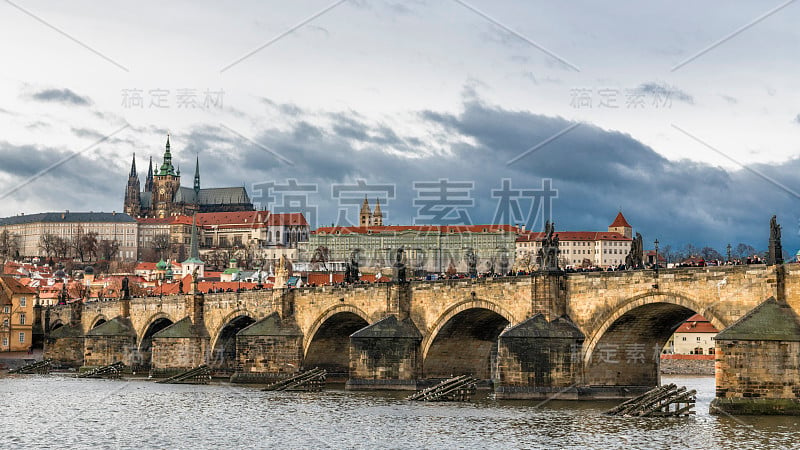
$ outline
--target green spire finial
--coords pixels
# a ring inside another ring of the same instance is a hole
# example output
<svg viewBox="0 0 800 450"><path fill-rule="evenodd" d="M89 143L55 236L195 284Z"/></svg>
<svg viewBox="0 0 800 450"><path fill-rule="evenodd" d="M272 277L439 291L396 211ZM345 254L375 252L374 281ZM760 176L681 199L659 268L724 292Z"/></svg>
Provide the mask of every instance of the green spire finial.
<svg viewBox="0 0 800 450"><path fill-rule="evenodd" d="M168 132L163 161L159 173L160 176L164 176L169 175L176 176L175 170L172 164L172 158L170 148L170 137Z"/></svg>

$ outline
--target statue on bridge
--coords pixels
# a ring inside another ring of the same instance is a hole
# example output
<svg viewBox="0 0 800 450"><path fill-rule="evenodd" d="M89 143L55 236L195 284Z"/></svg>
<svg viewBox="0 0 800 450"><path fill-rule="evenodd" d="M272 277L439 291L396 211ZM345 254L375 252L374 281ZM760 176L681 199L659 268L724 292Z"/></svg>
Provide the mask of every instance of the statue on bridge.
<svg viewBox="0 0 800 450"><path fill-rule="evenodd" d="M122 299L125 300L130 299L130 295L129 280L127 276L122 279L121 285L121 289Z"/></svg>
<svg viewBox="0 0 800 450"><path fill-rule="evenodd" d="M473 249L469 247L465 254L465 258L467 266L467 271L468 275L472 278L477 278L477 257Z"/></svg>
<svg viewBox="0 0 800 450"><path fill-rule="evenodd" d="M393 267L393 282L398 283L406 283L406 269L404 261L404 249L402 246L396 250L396 261Z"/></svg>
<svg viewBox="0 0 800 450"><path fill-rule="evenodd" d="M358 256L359 250L355 248L352 252L349 260L346 265L344 280L347 283L354 283L359 281L359 269Z"/></svg>
<svg viewBox="0 0 800 450"><path fill-rule="evenodd" d="M776 215L773 215L770 221L770 229L769 248L767 265L779 265L784 263L782 246L781 241L781 226L777 223L777 219Z"/></svg>
<svg viewBox="0 0 800 450"><path fill-rule="evenodd" d="M559 244L559 239L554 230L554 224L548 220L545 225L545 236L541 243L542 246L538 253L537 262L540 271L559 270L558 262Z"/></svg>
<svg viewBox="0 0 800 450"><path fill-rule="evenodd" d="M644 261L643 242L641 234L637 232L636 234L636 238L632 240L631 247L629 253L626 257L625 262L626 268L631 269L638 269L643 267Z"/></svg>

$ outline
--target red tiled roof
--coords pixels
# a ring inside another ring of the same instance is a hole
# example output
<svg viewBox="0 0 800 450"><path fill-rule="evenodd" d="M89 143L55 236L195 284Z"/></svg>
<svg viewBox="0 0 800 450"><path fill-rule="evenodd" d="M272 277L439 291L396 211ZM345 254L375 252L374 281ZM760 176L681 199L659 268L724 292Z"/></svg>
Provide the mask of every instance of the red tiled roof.
<svg viewBox="0 0 800 450"><path fill-rule="evenodd" d="M211 289L220 289L225 290L230 289L235 291L239 288L251 290L257 287L257 283L247 282L240 282L198 281L198 290L201 292L207 292ZM180 288L179 280L175 280L170 283L166 283L153 287L150 291L152 295L166 295L179 294ZM183 293L189 293L191 288L191 276L187 275L181 280L183 283ZM265 283L262 287L271 287L271 285Z"/></svg>
<svg viewBox="0 0 800 450"><path fill-rule="evenodd" d="M218 225L238 225L245 224L251 227L255 224L262 225L269 213L265 211L239 211L236 212L197 213L197 220L198 224L203 226Z"/></svg>
<svg viewBox="0 0 800 450"><path fill-rule="evenodd" d="M270 214L266 224L274 226L283 225L290 225L309 226L303 214L301 213L281 213L279 214Z"/></svg>
<svg viewBox="0 0 800 450"><path fill-rule="evenodd" d="M380 226L358 227L321 227L316 230L314 234L361 234L409 231L426 232L459 233L503 232L518 233L519 229L512 225L454 225L450 226L430 225L403 225L401 226Z"/></svg>
<svg viewBox="0 0 800 450"><path fill-rule="evenodd" d="M718 330L709 322L687 322L681 325L680 325L676 332L685 333L718 333Z"/></svg>
<svg viewBox="0 0 800 450"><path fill-rule="evenodd" d="M170 220L170 225L178 224L191 225L192 223L192 218L188 216L185 216L182 215L178 216L173 216Z"/></svg>
<svg viewBox="0 0 800 450"><path fill-rule="evenodd" d="M630 241L633 240L615 232L608 232L602 231L598 232L590 231L560 231L553 234L558 237L560 241L596 241L600 240L607 241ZM540 241L545 237L545 233L541 232L528 232L517 237L517 242L521 242Z"/></svg>
<svg viewBox="0 0 800 450"><path fill-rule="evenodd" d="M625 218L621 212L619 212L615 219L610 226L611 227L623 227L632 228L630 224L627 222Z"/></svg>
<svg viewBox="0 0 800 450"><path fill-rule="evenodd" d="M311 272L307 274L307 284L322 285L329 284L331 278L329 273L319 272ZM365 274L360 277L361 281L372 283L376 282L375 274ZM344 280L344 273L339 272L337 273L333 273L333 283L342 283ZM384 276L381 280L388 281L391 279Z"/></svg>
<svg viewBox="0 0 800 450"><path fill-rule="evenodd" d="M147 270L152 271L156 270L157 263L151 262L139 262L136 266L134 270L145 271ZM181 264L175 261L171 261L172 268L173 267L181 268Z"/></svg>
<svg viewBox="0 0 800 450"><path fill-rule="evenodd" d="M24 285L17 280L11 277L2 277L3 282L13 294L34 294L37 292L34 288Z"/></svg>
<svg viewBox="0 0 800 450"><path fill-rule="evenodd" d="M676 332L691 333L717 333L718 331L705 317L699 314L695 314L680 325Z"/></svg>

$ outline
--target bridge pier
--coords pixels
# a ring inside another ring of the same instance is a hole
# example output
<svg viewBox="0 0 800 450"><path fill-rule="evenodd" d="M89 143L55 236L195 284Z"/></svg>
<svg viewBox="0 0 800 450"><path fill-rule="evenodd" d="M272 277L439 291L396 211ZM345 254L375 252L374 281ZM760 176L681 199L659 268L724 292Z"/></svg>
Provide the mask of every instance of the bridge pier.
<svg viewBox="0 0 800 450"><path fill-rule="evenodd" d="M303 334L292 318L284 319L276 312L273 313L241 330L236 335L236 371L231 378L231 382L246 383L268 383L297 372L303 367Z"/></svg>
<svg viewBox="0 0 800 450"><path fill-rule="evenodd" d="M770 298L716 336L716 396L710 407L711 414L762 415L767 414L800 415L800 316L786 303Z"/></svg>
<svg viewBox="0 0 800 450"><path fill-rule="evenodd" d="M537 314L531 318L503 332L498 339L495 394L498 399L577 399L580 393L576 387L581 381L581 349L584 339L583 333L565 316L548 322L542 314Z"/></svg>
<svg viewBox="0 0 800 450"><path fill-rule="evenodd" d="M44 315L44 322L45 338L43 356L44 358L51 359L63 366L78 368L84 364L84 331L81 324L83 303L77 302L65 307L69 309L69 319L67 324L51 330L51 308L48 307Z"/></svg>
<svg viewBox="0 0 800 450"><path fill-rule="evenodd" d="M86 333L84 341L84 364L81 370L87 370L112 364L116 362L122 362L128 367L134 367L140 363L136 343L137 336L130 319L125 317L117 317L98 326Z"/></svg>
<svg viewBox="0 0 800 450"><path fill-rule="evenodd" d="M204 311L205 303L204 294L196 290L195 286L194 292L185 296L186 317L164 328L152 335L152 342L150 375L154 377L168 377L197 367L208 362L210 339L205 323Z"/></svg>
<svg viewBox="0 0 800 450"><path fill-rule="evenodd" d="M415 390L420 372L420 346L422 335L410 318L400 319L395 315L389 315L383 319L350 335L350 377L346 385L347 390L368 390L373 389L396 390Z"/></svg>

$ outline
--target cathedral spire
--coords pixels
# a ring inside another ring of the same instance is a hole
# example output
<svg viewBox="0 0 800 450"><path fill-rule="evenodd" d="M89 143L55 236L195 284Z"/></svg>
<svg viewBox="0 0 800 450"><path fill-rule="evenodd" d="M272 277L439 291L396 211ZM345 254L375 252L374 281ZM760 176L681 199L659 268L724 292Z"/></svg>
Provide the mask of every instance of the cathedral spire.
<svg viewBox="0 0 800 450"><path fill-rule="evenodd" d="M199 154L196 158L196 165L194 179L194 190L199 197L200 185L199 162Z"/></svg>
<svg viewBox="0 0 800 450"><path fill-rule="evenodd" d="M141 210L140 185L135 163L135 154L133 154L131 169L126 187L124 203L124 211L133 217L137 217Z"/></svg>
<svg viewBox="0 0 800 450"><path fill-rule="evenodd" d="M153 169L152 156L150 156L149 160L149 164L148 171L145 183L145 192L152 192L153 188Z"/></svg>
<svg viewBox="0 0 800 450"><path fill-rule="evenodd" d="M136 169L135 156L135 152L133 153L131 169L129 176L130 177L138 177L138 174Z"/></svg>

